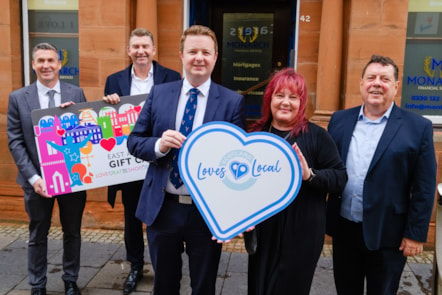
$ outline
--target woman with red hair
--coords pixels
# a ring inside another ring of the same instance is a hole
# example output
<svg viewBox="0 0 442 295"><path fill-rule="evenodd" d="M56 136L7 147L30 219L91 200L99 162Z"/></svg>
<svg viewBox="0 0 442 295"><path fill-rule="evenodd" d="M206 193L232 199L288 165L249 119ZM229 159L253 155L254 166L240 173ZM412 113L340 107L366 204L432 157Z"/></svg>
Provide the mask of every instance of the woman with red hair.
<svg viewBox="0 0 442 295"><path fill-rule="evenodd" d="M292 145L300 161L302 172L302 183L298 195L290 205L282 211L259 224L254 229L257 240L257 247L254 253L249 252L248 295L258 295L309 294L315 268L323 247L325 232L326 198L328 193L334 193L339 194L343 189L347 180L346 170L333 140L324 129L308 121L305 116L307 100L307 91L305 82L302 76L296 73L294 69L287 68L278 72L273 76L264 93L262 108L262 118L252 125L249 131L264 131L272 133L285 139ZM250 232L245 235L246 240L251 237Z"/></svg>

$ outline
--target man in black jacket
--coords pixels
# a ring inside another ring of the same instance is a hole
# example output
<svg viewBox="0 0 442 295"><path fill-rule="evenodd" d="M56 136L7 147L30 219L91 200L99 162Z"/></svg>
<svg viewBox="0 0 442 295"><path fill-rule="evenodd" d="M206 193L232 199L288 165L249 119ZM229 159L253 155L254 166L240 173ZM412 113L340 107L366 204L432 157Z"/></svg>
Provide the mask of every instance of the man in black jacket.
<svg viewBox="0 0 442 295"><path fill-rule="evenodd" d="M164 83L181 79L181 75L177 72L162 66L153 60L156 52L152 33L143 28L137 28L132 31L129 40L129 44L126 51L132 60L132 64L127 68L121 71L115 73L107 77L103 99L112 104L117 104L120 100L120 96L136 95L146 93L146 97L153 85ZM127 259L131 264L131 270L124 284L124 294L126 295L132 292L143 275L144 255L144 243L142 222L134 216L137 206L143 182L143 180L111 186L108 187L108 201L113 208L115 202L117 190L121 190L122 194L122 200L124 207L125 226L124 233Z"/></svg>

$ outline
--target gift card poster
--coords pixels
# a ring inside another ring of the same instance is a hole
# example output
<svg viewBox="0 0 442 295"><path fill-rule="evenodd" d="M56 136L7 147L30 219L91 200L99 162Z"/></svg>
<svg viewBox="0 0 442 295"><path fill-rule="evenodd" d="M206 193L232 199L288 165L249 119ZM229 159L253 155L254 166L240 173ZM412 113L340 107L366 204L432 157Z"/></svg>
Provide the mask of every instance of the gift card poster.
<svg viewBox="0 0 442 295"><path fill-rule="evenodd" d="M100 101L81 103L64 108L57 108L34 110L32 116L35 138L39 157L41 172L49 194L54 196L74 192L144 179L148 167L148 163L132 156L127 150L127 139L135 124L146 98L146 95L121 97L120 104L113 105Z"/></svg>

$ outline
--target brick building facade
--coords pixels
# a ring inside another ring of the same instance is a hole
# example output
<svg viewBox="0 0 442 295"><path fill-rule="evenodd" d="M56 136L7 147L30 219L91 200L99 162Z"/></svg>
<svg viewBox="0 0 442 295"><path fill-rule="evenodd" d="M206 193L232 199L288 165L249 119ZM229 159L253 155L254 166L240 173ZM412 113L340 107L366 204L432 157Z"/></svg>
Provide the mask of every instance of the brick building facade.
<svg viewBox="0 0 442 295"><path fill-rule="evenodd" d="M309 92L308 116L313 121L325 127L331 114L337 110L351 107L360 104L359 81L362 69L372 54L376 53L388 56L397 62L400 70L400 80L403 72L406 43L409 0L376 0L372 1L356 0L288 0L291 6L300 7L296 17L304 19L297 22L297 38L294 57L297 69L306 79ZM80 77L78 85L84 89L88 101L101 100L106 77L110 74L129 66L130 60L125 52L130 31L136 27L145 27L153 32L157 49L156 59L164 66L182 72L181 63L178 56L180 36L186 21L193 14L192 5L206 3L211 10L210 3L218 1L168 0L98 0L94 1L78 0L78 37ZM0 3L0 31L4 41L0 43L0 144L0 196L3 204L0 215L0 220L21 220L26 219L23 207L21 188L15 183L16 168L7 146L6 124L8 97L9 92L24 86L25 81L23 73L23 44L22 1L6 0ZM105 227L122 226L122 217L121 206L112 211L106 203L106 188L88 191L88 203L85 213L85 227ZM436 128L434 135L438 163L442 157L442 136ZM401 90L395 101L401 106ZM280 1L266 1L271 5L285 0ZM442 181L442 176L438 172L438 183ZM217 39L221 44L221 35Z"/></svg>

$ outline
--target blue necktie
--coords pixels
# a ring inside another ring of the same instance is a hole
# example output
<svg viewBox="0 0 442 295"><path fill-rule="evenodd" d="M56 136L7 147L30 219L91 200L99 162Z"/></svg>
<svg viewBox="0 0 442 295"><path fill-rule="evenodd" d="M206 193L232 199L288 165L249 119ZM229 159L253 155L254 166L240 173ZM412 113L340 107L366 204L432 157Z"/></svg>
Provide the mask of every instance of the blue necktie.
<svg viewBox="0 0 442 295"><path fill-rule="evenodd" d="M197 97L199 93L199 90L193 87L190 91L190 95L187 101L182 121L180 127L180 133L186 136L192 131L193 123L197 106ZM172 164L170 178L171 183L178 189L183 183L179 173L178 160L179 150L175 149L173 152Z"/></svg>

